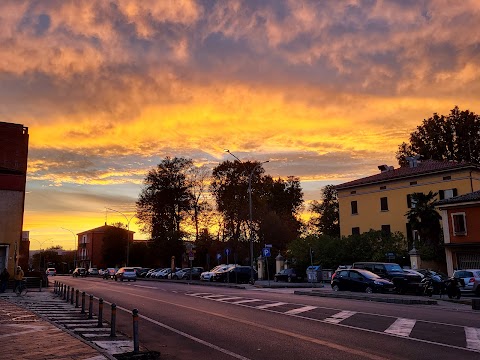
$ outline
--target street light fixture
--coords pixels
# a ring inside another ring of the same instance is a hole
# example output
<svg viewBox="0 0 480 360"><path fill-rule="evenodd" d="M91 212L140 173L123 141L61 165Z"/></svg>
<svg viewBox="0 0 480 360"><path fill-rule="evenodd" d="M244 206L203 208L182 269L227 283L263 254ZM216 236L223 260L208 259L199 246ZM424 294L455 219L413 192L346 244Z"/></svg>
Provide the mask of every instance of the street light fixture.
<svg viewBox="0 0 480 360"><path fill-rule="evenodd" d="M72 230L62 227L60 228L67 231L68 231L73 235L74 239L74 268L78 267L77 266L77 261L78 243L77 238L75 234Z"/></svg>
<svg viewBox="0 0 480 360"><path fill-rule="evenodd" d="M135 214L130 217L130 219L123 213L117 210L111 208L107 208L105 209L110 210L118 213L124 216L127 221L127 253L126 266L129 266L129 242L130 244L129 238L130 236L129 225L132 219L136 216Z"/></svg>
<svg viewBox="0 0 480 360"><path fill-rule="evenodd" d="M40 244L39 261L39 269L41 269L42 253L42 247L44 243L49 241L53 239L50 238L43 241L40 241L36 239L30 238L33 240L39 243Z"/></svg>
<svg viewBox="0 0 480 360"><path fill-rule="evenodd" d="M254 262L253 239L253 222L252 199L252 178L254 173L257 168L264 164L269 162L268 160L263 162L258 163L251 171L249 175L248 187L249 201L249 207L250 237L249 241L250 243L250 254L251 270L250 283L253 284L254 282L254 268L253 270ZM231 155L241 163L245 166L245 163L243 162L236 156L227 149L223 150Z"/></svg>

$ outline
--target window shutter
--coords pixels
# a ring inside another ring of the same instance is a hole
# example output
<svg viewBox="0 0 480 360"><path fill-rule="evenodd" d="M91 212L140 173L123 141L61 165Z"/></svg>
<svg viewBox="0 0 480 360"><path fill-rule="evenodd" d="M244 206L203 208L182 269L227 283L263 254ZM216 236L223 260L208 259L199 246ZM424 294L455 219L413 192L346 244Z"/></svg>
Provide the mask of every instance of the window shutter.
<svg viewBox="0 0 480 360"><path fill-rule="evenodd" d="M444 190L439 190L439 196L440 200L443 200L444 198Z"/></svg>
<svg viewBox="0 0 480 360"><path fill-rule="evenodd" d="M411 206L411 195L409 194L407 194L407 208L409 208L410 210Z"/></svg>
<svg viewBox="0 0 480 360"><path fill-rule="evenodd" d="M453 188L455 189L452 189L453 193L453 197L457 196L458 194L457 188Z"/></svg>

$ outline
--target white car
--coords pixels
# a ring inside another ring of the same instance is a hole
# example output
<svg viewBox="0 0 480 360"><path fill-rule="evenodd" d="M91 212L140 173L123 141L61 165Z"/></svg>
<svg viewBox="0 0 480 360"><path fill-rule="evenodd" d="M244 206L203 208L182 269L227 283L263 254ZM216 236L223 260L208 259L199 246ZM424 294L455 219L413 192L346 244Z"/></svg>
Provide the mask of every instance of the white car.
<svg viewBox="0 0 480 360"><path fill-rule="evenodd" d="M55 276L56 274L56 269L54 268L47 268L46 271L46 275L49 276Z"/></svg>
<svg viewBox="0 0 480 360"><path fill-rule="evenodd" d="M219 265L210 270L211 271L202 272L200 276L200 280L205 281L213 281L213 277L216 272L219 272L224 271L235 265L229 265L221 264L223 265Z"/></svg>

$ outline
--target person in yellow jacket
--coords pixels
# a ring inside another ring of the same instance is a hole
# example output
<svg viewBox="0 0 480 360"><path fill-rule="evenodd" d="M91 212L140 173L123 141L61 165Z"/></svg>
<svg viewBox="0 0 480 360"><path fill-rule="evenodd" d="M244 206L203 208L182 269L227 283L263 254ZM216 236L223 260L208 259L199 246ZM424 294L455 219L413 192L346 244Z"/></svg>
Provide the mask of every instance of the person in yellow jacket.
<svg viewBox="0 0 480 360"><path fill-rule="evenodd" d="M17 266L17 268L14 275L15 284L14 286L14 290L20 285L23 280L24 276L24 273L21 267L22 266Z"/></svg>

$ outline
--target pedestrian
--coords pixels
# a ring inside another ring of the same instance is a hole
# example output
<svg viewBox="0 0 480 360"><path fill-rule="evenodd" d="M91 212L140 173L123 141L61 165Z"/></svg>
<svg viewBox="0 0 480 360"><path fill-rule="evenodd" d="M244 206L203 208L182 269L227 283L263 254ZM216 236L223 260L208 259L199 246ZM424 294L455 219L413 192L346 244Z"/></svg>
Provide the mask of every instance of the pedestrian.
<svg viewBox="0 0 480 360"><path fill-rule="evenodd" d="M17 268L14 275L15 284L14 287L14 291L20 285L23 280L24 276L24 273L21 267L22 266L17 266Z"/></svg>
<svg viewBox="0 0 480 360"><path fill-rule="evenodd" d="M10 275L6 267L5 267L0 275L0 293L1 293L5 292L7 287L10 276Z"/></svg>

